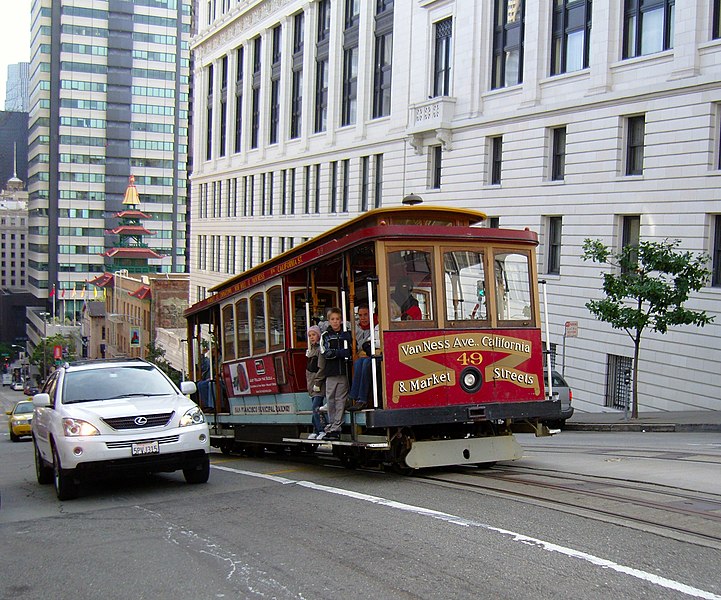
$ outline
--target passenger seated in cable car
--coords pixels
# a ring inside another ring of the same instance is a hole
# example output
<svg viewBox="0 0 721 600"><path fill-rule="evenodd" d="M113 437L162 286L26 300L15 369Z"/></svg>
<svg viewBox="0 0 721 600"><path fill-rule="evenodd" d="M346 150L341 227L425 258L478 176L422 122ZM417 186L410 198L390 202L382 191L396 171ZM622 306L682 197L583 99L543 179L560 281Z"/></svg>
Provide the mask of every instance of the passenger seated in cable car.
<svg viewBox="0 0 721 600"><path fill-rule="evenodd" d="M395 291L391 294L391 298L395 301L400 309L400 320L422 320L422 313L417 300L412 294L413 288L413 284L409 277L403 277L398 282L396 286Z"/></svg>
<svg viewBox="0 0 721 600"><path fill-rule="evenodd" d="M371 335L370 310L367 305L360 304L357 311L358 319L356 326L356 349L359 356L353 366L353 376L351 388L349 394L349 410L361 410L366 408L372 384L371 347L370 339ZM379 332L377 320L377 315L374 315L374 338L377 346Z"/></svg>

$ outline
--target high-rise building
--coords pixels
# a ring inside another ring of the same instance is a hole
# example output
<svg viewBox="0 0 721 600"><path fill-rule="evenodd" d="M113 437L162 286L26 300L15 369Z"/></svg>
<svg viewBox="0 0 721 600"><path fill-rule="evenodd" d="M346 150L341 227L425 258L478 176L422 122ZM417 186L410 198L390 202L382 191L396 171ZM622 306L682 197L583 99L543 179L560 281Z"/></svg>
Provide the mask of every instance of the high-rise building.
<svg viewBox="0 0 721 600"><path fill-rule="evenodd" d="M32 24L31 100L29 134L29 209L30 213L28 287L38 298L47 298L54 285L60 291L78 288L109 268L104 253L117 244L116 229L129 176L133 176L156 235L150 241L151 249L160 257L149 260L149 272L184 272L186 263L186 227L191 0L36 0L33 4Z"/></svg>
<svg viewBox="0 0 721 600"><path fill-rule="evenodd" d="M237 2L210 0L199 3L199 32L194 38L194 159L191 246L191 301L203 300L223 280L373 207L397 206L411 191L430 204L478 209L487 213L489 227L530 228L539 233L539 265L547 288L548 336L553 358L572 384L577 411L621 410L629 404L633 343L628 335L592 318L585 303L602 295L601 267L582 260L584 238L597 238L616 249L646 240L680 239L683 250L710 253L712 274L703 290L692 295L690 305L716 317L713 326L672 328L666 336L648 333L640 352L640 410L718 409L721 384L719 311L721 296L721 0L624 0L418 0L304 0Z"/></svg>
<svg viewBox="0 0 721 600"><path fill-rule="evenodd" d="M6 88L5 111L14 112L23 112L27 113L29 109L29 63L25 62L8 65Z"/></svg>

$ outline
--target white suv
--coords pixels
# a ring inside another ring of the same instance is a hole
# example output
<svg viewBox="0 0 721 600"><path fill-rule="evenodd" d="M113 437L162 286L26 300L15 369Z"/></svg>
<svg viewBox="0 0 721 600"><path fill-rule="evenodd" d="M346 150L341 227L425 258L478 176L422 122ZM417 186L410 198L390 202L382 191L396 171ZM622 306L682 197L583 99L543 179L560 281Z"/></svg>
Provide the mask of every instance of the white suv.
<svg viewBox="0 0 721 600"><path fill-rule="evenodd" d="M194 382L182 382L179 390L167 376L153 364L140 359L116 359L74 362L58 368L48 379L42 389L32 400L35 408L32 426L37 479L40 484L54 482L57 496L61 501L77 497L79 480L96 474L114 471L171 472L182 468L187 483L206 483L209 476L209 431L202 410L184 394L196 393Z"/></svg>

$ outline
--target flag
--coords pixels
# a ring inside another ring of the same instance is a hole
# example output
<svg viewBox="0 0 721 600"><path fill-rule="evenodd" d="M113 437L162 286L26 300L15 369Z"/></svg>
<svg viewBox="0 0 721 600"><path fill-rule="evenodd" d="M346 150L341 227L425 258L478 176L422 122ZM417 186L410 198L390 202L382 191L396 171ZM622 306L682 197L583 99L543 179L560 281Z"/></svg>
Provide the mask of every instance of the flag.
<svg viewBox="0 0 721 600"><path fill-rule="evenodd" d="M49 294L50 299L51 298L55 297L55 284L53 284L52 288Z"/></svg>
<svg viewBox="0 0 721 600"><path fill-rule="evenodd" d="M65 289L63 289L65 288L61 289L61 299L65 299Z"/></svg>
<svg viewBox="0 0 721 600"><path fill-rule="evenodd" d="M73 298L77 297L76 296L76 289L75 282L73 282L72 297Z"/></svg>
<svg viewBox="0 0 721 600"><path fill-rule="evenodd" d="M106 290L107 289L103 288L103 300L106 300L107 299L107 295Z"/></svg>
<svg viewBox="0 0 721 600"><path fill-rule="evenodd" d="M95 288L94 286L93 297L94 299L97 298L98 294L97 289L97 285Z"/></svg>

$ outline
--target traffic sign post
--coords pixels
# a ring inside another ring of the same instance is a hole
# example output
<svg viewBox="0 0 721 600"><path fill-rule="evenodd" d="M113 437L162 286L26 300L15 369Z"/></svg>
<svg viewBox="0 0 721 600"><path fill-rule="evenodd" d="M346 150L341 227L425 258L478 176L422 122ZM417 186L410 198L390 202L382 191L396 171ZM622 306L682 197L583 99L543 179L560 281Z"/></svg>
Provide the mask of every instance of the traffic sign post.
<svg viewBox="0 0 721 600"><path fill-rule="evenodd" d="M564 326L563 343L563 357L562 376L565 376L566 350L566 339L569 337L578 337L578 321L566 321Z"/></svg>

